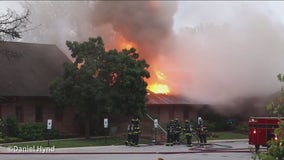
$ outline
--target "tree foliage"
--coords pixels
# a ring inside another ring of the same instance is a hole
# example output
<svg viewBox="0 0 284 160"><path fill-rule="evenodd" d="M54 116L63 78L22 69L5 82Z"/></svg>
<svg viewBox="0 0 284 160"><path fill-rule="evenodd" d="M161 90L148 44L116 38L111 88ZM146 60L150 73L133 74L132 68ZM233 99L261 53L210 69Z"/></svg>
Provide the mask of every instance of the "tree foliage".
<svg viewBox="0 0 284 160"><path fill-rule="evenodd" d="M149 66L145 60L139 60L139 55L133 47L129 50L125 49L121 51L113 50L105 51L104 43L101 37L89 38L89 40L83 43L66 41L68 47L72 52L71 56L75 59L74 63L64 64L65 71L63 76L53 81L50 85L50 89L51 97L58 105L67 107L71 106L76 108L85 119L85 133L88 138L90 119L93 116L97 117L101 115L114 112L125 113L128 115L137 116L143 116L146 111L146 88L147 84L144 80L151 76L147 70Z"/></svg>
<svg viewBox="0 0 284 160"><path fill-rule="evenodd" d="M30 11L28 10L26 10L24 14L21 15L12 10L9 9L5 12L7 13L0 13L0 40L10 39L21 38L21 35L25 30L29 21Z"/></svg>
<svg viewBox="0 0 284 160"><path fill-rule="evenodd" d="M269 147L267 151L268 152L261 152L258 156L259 159L264 160L283 160L284 158L284 145L283 147L284 141L284 123L282 118L284 111L284 106L283 102L284 98L284 86L282 86L280 91L280 95L276 98L276 100L272 102L267 105L267 110L271 112L272 114L277 116L279 120L279 124L278 122L279 127L275 129L274 134L278 137L278 141L272 140L271 139L268 143ZM284 75L280 74L277 75L278 79L280 82L284 82Z"/></svg>

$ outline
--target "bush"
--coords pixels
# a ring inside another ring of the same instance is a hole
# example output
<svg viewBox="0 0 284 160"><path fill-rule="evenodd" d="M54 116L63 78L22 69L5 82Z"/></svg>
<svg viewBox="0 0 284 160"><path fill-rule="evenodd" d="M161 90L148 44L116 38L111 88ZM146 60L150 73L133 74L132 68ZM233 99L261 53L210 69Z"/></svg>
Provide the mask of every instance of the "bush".
<svg viewBox="0 0 284 160"><path fill-rule="evenodd" d="M19 131L18 137L25 140L37 140L52 139L59 138L60 136L59 132L57 130L51 129L53 130L48 130L46 129L46 125L40 124L24 124L20 129L20 133Z"/></svg>
<svg viewBox="0 0 284 160"><path fill-rule="evenodd" d="M222 122L221 120L219 121L211 122L206 124L208 130L211 131L228 131L229 126L224 119Z"/></svg>
<svg viewBox="0 0 284 160"><path fill-rule="evenodd" d="M6 127L5 122L1 117L0 120L0 137L3 138L6 134L5 135L6 131Z"/></svg>
<svg viewBox="0 0 284 160"><path fill-rule="evenodd" d="M16 137L19 130L17 118L16 120L16 117L12 116L9 116L6 120L5 124L6 126L7 136L9 136Z"/></svg>
<svg viewBox="0 0 284 160"><path fill-rule="evenodd" d="M248 133L248 124L245 122L238 124L236 128L236 132L243 133Z"/></svg>
<svg viewBox="0 0 284 160"><path fill-rule="evenodd" d="M58 130L53 129L49 130L45 129L45 139L54 139L63 138L63 137L59 132Z"/></svg>

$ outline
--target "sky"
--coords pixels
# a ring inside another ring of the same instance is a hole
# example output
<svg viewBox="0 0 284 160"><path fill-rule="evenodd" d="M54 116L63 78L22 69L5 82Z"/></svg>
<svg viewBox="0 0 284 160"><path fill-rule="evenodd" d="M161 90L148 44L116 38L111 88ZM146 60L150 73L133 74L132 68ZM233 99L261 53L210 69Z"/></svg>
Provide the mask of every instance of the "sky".
<svg viewBox="0 0 284 160"><path fill-rule="evenodd" d="M245 4L250 3L257 8L258 8L268 15L276 21L280 21L283 25L284 23L284 2L282 1L257 1L247 2L233 1L229 2L223 1L207 1L204 3L196 1L182 1L184 2L179 2L178 9L178 10L175 16L175 23L174 30L178 32L178 30L183 28L186 27L190 27L195 26L201 23L206 23L210 22L215 23L224 23L224 22L232 20L232 14L234 14L234 11L230 9L232 8L230 7L236 6L240 6ZM191 16L186 18L190 19L190 21L186 21L184 15L198 15L195 17ZM218 13L222 12L227 13L221 16ZM197 8L204 8L202 9L195 9ZM218 12L214 11L218 10ZM191 13L193 12L194 14Z"/></svg>
<svg viewBox="0 0 284 160"><path fill-rule="evenodd" d="M162 82L170 86L172 93L183 95L193 101L202 103L221 104L231 103L235 99L245 97L269 95L278 91L281 86L276 77L277 73L284 73L284 2L278 1L199 1L172 1L133 2L127 1L123 3L116 2L58 1L28 2L24 6L30 7L32 26L36 28L30 32L25 33L20 41L38 43L54 43L68 55L68 51L65 45L66 40L84 41L91 36L102 35L108 48L117 47L117 41L122 39L132 42L137 45L139 51L150 65L151 77L155 80L155 71L160 71L165 74L166 80ZM15 1L0 1L0 10L4 11L8 7L20 12L24 3Z"/></svg>

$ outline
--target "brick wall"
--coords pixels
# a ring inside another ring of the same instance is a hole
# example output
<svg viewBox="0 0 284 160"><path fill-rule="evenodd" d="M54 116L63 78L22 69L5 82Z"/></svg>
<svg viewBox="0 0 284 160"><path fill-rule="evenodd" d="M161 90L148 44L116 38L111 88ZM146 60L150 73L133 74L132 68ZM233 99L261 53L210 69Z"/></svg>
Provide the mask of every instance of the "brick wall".
<svg viewBox="0 0 284 160"><path fill-rule="evenodd" d="M1 113L0 117L4 119L8 118L9 116L13 116L19 119L19 124L22 125L26 123L41 123L45 124L47 123L47 119L52 119L53 121L53 127L58 130L62 133L66 135L78 135L79 132L80 134L80 128L75 118L75 113L73 109L64 110L61 115L63 117L59 118L60 117L56 116L57 110L56 106L50 101L46 98L17 98L10 101L3 103L1 103ZM37 107L41 108L42 116L38 116L40 117L40 119L36 119L36 107ZM21 109L21 118L17 114L17 110Z"/></svg>
<svg viewBox="0 0 284 160"><path fill-rule="evenodd" d="M76 114L75 110L70 108L63 110L62 114L58 115L58 111L55 105L47 98L22 98L18 98L14 98L8 102L2 103L0 105L0 117L5 119L10 116L16 116L16 108L22 106L23 118L19 125L26 123L42 123L46 124L47 119L53 119L53 127L58 130L65 135L77 135L82 134L82 127L78 123L78 119L76 119ZM199 110L200 106L199 105L181 104L153 104L148 104L148 111L149 115L153 118L158 118L159 124L165 127L168 122L172 119L178 118L182 124L185 119L197 119L197 114ZM116 132L110 133L113 135L127 135L127 126L132 117L127 117L120 115L116 114L112 114L109 118L109 129ZM142 136L151 136L153 133L153 122L146 116L141 122ZM40 122L36 122L36 107L42 107L42 118ZM103 128L103 121L102 126Z"/></svg>

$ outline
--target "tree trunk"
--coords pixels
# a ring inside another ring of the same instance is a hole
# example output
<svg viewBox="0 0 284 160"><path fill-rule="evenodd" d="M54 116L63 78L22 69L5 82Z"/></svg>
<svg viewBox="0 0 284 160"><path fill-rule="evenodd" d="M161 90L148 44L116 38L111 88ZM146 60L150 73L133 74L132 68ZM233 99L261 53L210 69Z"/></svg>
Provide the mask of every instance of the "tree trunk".
<svg viewBox="0 0 284 160"><path fill-rule="evenodd" d="M85 123L85 138L88 139L90 138L90 116L89 115L91 114L87 113L86 112Z"/></svg>

